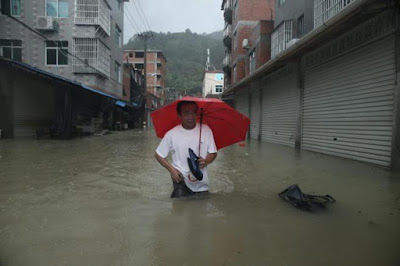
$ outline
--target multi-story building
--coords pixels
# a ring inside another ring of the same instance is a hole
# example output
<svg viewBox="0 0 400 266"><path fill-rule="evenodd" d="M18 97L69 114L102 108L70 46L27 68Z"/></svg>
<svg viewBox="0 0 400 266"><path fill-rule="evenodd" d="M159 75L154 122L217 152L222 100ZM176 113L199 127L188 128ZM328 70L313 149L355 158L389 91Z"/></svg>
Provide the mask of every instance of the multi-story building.
<svg viewBox="0 0 400 266"><path fill-rule="evenodd" d="M399 104L400 86L398 82L399 73L400 47L399 8L398 1L392 0L383 1L377 0L316 0L312 1L292 0L280 0L276 5L276 24L274 32L278 45L272 45L274 58L261 66L256 71L225 90L222 96L232 95L236 109L251 119L249 138L289 146L297 149L332 155L392 168L400 168L400 119Z"/></svg>
<svg viewBox="0 0 400 266"><path fill-rule="evenodd" d="M225 22L224 37L223 41L226 48L225 53L225 57L223 61L225 76L225 87L226 87L239 81L246 76L246 62L248 55L248 48L254 44L249 44L249 40L258 24L263 20L271 21L274 17L274 0L253 0L250 5L246 0L222 0L222 10L224 10L224 18Z"/></svg>
<svg viewBox="0 0 400 266"><path fill-rule="evenodd" d="M224 88L224 75L223 71L217 70L206 70L204 74L203 81L202 97L204 98L211 97L218 97L223 92Z"/></svg>
<svg viewBox="0 0 400 266"><path fill-rule="evenodd" d="M123 53L122 49L123 31L123 3L130 0L28 0L1 0L1 7L3 13L0 17L0 56L7 57L27 64L73 81L81 83L92 88L120 98L122 97L122 67ZM11 15L13 19L6 15Z"/></svg>
<svg viewBox="0 0 400 266"><path fill-rule="evenodd" d="M165 91L166 85L165 79L166 71L166 63L167 61L162 51L158 50L147 50L146 55L146 91L152 94L152 102L155 99L159 99L160 105L164 105L166 93ZM145 56L144 50L124 50L124 56L125 62L132 64L135 69L144 69L145 60L144 56ZM160 106L154 106L155 109Z"/></svg>
<svg viewBox="0 0 400 266"><path fill-rule="evenodd" d="M314 12L313 8L314 0L298 0L294 1L290 0L278 0L275 4L275 27L271 37L272 37L271 50L271 57L274 58L280 53L288 48L296 42L307 33L314 29Z"/></svg>

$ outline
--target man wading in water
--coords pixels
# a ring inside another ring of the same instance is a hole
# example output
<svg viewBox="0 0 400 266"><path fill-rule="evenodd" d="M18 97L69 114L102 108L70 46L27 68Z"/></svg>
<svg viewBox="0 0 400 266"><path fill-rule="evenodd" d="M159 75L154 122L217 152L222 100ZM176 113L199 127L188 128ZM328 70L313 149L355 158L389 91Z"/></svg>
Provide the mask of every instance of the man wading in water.
<svg viewBox="0 0 400 266"><path fill-rule="evenodd" d="M198 107L196 103L192 101L182 101L177 104L177 111L181 124L174 127L166 133L156 150L155 156L159 163L170 172L173 183L173 191L170 197L182 197L192 195L201 192L208 192L209 188L209 184L207 170L207 165L213 162L217 156L217 150L211 129L205 124L201 125L201 149L198 162L203 174L203 180L197 180L190 171L187 159L189 156L189 148L198 153L199 146L200 126L197 122ZM170 152L172 156L172 165L166 158Z"/></svg>

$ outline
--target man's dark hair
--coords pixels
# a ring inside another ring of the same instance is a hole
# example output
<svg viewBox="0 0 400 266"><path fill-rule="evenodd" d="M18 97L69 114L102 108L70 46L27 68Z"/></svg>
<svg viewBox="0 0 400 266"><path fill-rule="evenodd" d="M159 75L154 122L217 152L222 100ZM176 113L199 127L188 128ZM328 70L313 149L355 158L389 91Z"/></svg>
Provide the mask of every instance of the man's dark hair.
<svg viewBox="0 0 400 266"><path fill-rule="evenodd" d="M196 105L196 106L198 110L198 107L196 103L197 102L191 101L182 101L178 102L176 109L178 114L181 115L181 109L183 105L189 105L193 104Z"/></svg>

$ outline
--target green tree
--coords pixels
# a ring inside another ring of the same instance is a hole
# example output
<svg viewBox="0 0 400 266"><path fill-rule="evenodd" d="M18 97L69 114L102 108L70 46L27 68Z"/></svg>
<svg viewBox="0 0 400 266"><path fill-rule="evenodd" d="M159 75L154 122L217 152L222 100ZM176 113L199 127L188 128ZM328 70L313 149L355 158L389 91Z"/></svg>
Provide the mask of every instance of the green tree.
<svg viewBox="0 0 400 266"><path fill-rule="evenodd" d="M153 32L153 37L148 43L148 50L162 50L167 60L166 69L166 86L180 90L185 90L194 94L201 91L205 66L207 58L207 49L210 49L211 65L218 70L222 69L222 61L225 54L222 40L224 31L220 31L209 34L201 34L193 33L190 29L186 29L185 32L171 33L157 33ZM124 44L124 48L141 50L145 48L142 40L134 35L125 46Z"/></svg>

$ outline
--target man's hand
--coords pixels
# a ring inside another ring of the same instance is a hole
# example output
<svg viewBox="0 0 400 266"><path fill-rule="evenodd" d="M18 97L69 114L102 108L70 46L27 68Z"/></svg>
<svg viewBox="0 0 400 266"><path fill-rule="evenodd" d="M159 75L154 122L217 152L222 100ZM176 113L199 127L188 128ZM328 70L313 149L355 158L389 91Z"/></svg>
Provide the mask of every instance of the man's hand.
<svg viewBox="0 0 400 266"><path fill-rule="evenodd" d="M198 160L199 166L200 168L204 168L205 167L209 164L213 162L217 156L217 153L209 153L206 157L205 159L201 157L200 156Z"/></svg>
<svg viewBox="0 0 400 266"><path fill-rule="evenodd" d="M160 156L156 153L155 152L155 157L160 164L169 171L171 175L171 180L172 178L173 182L179 183L179 182L183 181L183 177L181 173L169 163L167 159Z"/></svg>
<svg viewBox="0 0 400 266"><path fill-rule="evenodd" d="M170 170L171 175L171 179L176 183L181 183L179 182L183 181L183 177L179 170L175 169L177 168L172 167Z"/></svg>
<svg viewBox="0 0 400 266"><path fill-rule="evenodd" d="M200 169L201 168L205 168L203 167L207 166L207 164L206 159L205 159L201 157L199 157L198 161Z"/></svg>

